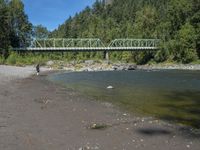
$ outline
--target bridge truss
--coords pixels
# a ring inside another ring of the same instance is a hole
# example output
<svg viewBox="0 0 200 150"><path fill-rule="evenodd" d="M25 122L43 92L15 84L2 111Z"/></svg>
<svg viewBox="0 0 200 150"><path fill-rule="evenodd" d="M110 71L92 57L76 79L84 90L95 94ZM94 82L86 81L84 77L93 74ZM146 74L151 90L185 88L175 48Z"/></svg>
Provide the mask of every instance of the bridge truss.
<svg viewBox="0 0 200 150"><path fill-rule="evenodd" d="M147 50L157 50L159 46L159 40L157 39L117 39L113 40L107 47L100 39L93 39L89 38L83 39L78 39L80 38L75 39L71 38L72 39L58 39L52 38L50 39L34 39L29 47L14 48L15 51L32 51L43 52L48 51L46 52L61 51L128 51Z"/></svg>

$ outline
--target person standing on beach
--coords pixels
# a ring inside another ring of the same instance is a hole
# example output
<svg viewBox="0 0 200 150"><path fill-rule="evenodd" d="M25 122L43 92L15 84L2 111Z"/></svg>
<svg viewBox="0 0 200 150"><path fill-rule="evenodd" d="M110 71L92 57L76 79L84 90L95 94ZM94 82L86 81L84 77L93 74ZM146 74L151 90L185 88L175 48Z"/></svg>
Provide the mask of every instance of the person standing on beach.
<svg viewBox="0 0 200 150"><path fill-rule="evenodd" d="M36 68L37 75L39 75L40 71L40 65L38 64L37 63Z"/></svg>

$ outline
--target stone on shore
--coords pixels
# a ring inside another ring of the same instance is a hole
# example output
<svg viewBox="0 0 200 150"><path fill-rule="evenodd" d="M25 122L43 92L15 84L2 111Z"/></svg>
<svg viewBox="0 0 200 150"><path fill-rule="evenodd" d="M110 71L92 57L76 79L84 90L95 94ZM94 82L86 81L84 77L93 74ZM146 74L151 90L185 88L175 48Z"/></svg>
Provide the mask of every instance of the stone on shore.
<svg viewBox="0 0 200 150"><path fill-rule="evenodd" d="M136 70L137 69L137 65L131 64L115 64L115 66L114 64L112 68L115 70L121 71L124 70Z"/></svg>

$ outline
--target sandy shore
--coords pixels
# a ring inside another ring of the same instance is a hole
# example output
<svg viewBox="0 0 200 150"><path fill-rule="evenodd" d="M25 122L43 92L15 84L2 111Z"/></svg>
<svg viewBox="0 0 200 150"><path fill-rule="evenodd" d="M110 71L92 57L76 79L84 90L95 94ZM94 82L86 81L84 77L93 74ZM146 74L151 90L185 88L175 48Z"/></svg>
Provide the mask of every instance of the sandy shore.
<svg viewBox="0 0 200 150"><path fill-rule="evenodd" d="M117 108L111 104L98 102L83 96L76 92L66 89L46 80L47 71L39 76L32 75L35 71L34 67L30 68L21 68L4 66L0 66L0 150L84 150L88 149L101 150L132 150L136 149L143 150L188 150L186 149L198 150L200 146L200 135L192 132L191 129L180 126L171 125L165 122L150 118L137 117L137 115L129 114L126 112ZM91 129L94 127L98 127L98 125L103 125L104 129Z"/></svg>

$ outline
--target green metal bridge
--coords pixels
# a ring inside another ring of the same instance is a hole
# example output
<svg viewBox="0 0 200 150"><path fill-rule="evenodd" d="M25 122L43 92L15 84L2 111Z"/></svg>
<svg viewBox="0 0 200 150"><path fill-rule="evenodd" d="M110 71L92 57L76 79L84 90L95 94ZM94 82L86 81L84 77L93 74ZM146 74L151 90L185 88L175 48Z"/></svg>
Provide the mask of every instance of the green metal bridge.
<svg viewBox="0 0 200 150"><path fill-rule="evenodd" d="M70 38L72 39L67 39L61 38L63 39L50 38L52 39L34 39L31 43L29 47L26 47L14 48L15 51L34 52L60 52L75 51L79 52L90 51L102 51L106 52L113 51L138 51L143 50L141 51L152 50L158 50L160 40L156 39L117 39L113 40L110 44L106 45L99 39L90 39L92 38L81 39L77 38L77 39Z"/></svg>

